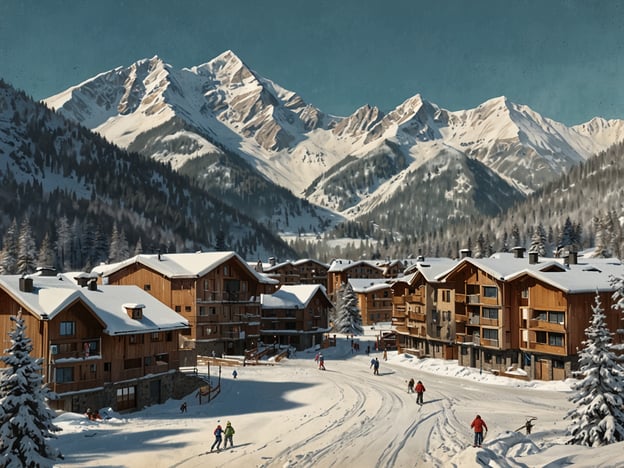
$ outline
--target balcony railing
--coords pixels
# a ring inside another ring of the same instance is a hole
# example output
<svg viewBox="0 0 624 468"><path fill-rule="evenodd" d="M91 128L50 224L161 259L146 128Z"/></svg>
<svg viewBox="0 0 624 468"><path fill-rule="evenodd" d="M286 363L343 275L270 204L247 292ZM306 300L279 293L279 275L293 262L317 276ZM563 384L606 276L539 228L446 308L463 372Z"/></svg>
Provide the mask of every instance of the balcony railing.
<svg viewBox="0 0 624 468"><path fill-rule="evenodd" d="M466 302L469 304L476 304L480 303L480 294L469 294L471 295L466 295Z"/></svg>
<svg viewBox="0 0 624 468"><path fill-rule="evenodd" d="M539 352L542 352L550 354L564 355L566 354L566 350L565 346L553 346L543 343L529 342L528 345L529 349Z"/></svg>
<svg viewBox="0 0 624 468"><path fill-rule="evenodd" d="M472 325L480 325L480 316L476 315L473 315L469 317L469 324Z"/></svg>
<svg viewBox="0 0 624 468"><path fill-rule="evenodd" d="M538 330L543 331L550 331L554 332L565 333L566 329L564 324L562 323L551 322L533 319L529 321L529 328Z"/></svg>
<svg viewBox="0 0 624 468"><path fill-rule="evenodd" d="M488 326L494 326L498 327L498 323L499 323L498 319L489 318L481 317L481 325Z"/></svg>

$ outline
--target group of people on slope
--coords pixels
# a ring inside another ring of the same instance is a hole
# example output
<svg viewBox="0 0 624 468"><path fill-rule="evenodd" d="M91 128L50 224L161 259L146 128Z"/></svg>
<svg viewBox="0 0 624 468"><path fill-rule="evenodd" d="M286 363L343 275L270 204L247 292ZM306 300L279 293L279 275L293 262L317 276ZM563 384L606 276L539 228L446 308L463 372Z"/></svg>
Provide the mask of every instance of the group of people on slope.
<svg viewBox="0 0 624 468"><path fill-rule="evenodd" d="M210 451L212 452L216 446L217 451L220 451L221 444L223 440L223 437L225 437L224 450L227 449L228 440L232 449L233 445L233 435L236 433L230 421L227 421L225 430L219 423L215 429L213 433L215 437L215 440L212 445Z"/></svg>
<svg viewBox="0 0 624 468"><path fill-rule="evenodd" d="M424 384L419 379L416 384L413 378L411 378L408 383L408 393L416 393L417 395L416 403L422 406L424 403L424 393L426 390Z"/></svg>

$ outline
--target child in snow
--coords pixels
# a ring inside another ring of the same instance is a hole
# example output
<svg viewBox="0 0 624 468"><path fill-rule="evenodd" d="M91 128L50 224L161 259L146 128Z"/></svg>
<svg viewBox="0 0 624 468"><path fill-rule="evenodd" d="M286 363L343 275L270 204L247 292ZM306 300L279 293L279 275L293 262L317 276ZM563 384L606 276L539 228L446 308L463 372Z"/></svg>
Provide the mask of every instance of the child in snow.
<svg viewBox="0 0 624 468"><path fill-rule="evenodd" d="M220 446L222 442L222 435L224 431L223 430L221 426L222 425L218 425L214 431L213 433L215 437L215 440L212 445L210 450L213 451L216 446L217 451L221 450L220 449Z"/></svg>
<svg viewBox="0 0 624 468"><path fill-rule="evenodd" d="M414 392L414 388L415 382L413 378L411 378L408 383L408 393L412 393Z"/></svg>
<svg viewBox="0 0 624 468"><path fill-rule="evenodd" d="M233 436L235 432L235 431L230 421L228 421L224 432L225 436L224 449L227 448L228 441L230 442L230 446L232 449L233 445Z"/></svg>
<svg viewBox="0 0 624 468"><path fill-rule="evenodd" d="M484 429L487 434L488 428L484 420L478 414L472 422L470 427L474 429L474 447L482 447Z"/></svg>
<svg viewBox="0 0 624 468"><path fill-rule="evenodd" d="M423 383L419 380L416 385L415 390L417 394L417 398L416 400L417 404L422 405L423 405L423 398L425 390Z"/></svg>
<svg viewBox="0 0 624 468"><path fill-rule="evenodd" d="M238 374L236 370L235 369L232 373L234 379L236 379Z"/></svg>
<svg viewBox="0 0 624 468"><path fill-rule="evenodd" d="M182 413L186 413L187 411L187 403L185 402L183 402L180 407L180 412Z"/></svg>
<svg viewBox="0 0 624 468"><path fill-rule="evenodd" d="M319 354L319 369L324 370L326 370L324 364L324 358L322 354Z"/></svg>

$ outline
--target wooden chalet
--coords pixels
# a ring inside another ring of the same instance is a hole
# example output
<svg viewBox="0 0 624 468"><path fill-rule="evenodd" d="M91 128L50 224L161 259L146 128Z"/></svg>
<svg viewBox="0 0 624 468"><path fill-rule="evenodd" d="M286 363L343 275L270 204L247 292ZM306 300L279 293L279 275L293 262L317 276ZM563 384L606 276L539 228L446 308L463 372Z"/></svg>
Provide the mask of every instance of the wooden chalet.
<svg viewBox="0 0 624 468"><path fill-rule="evenodd" d="M371 279L376 278L380 279L385 277L385 268L374 261L354 261L342 259L333 260L328 270L327 287L327 293L331 300L335 303L336 299L336 295L342 285L346 283L350 278Z"/></svg>
<svg viewBox="0 0 624 468"><path fill-rule="evenodd" d="M606 317L606 326L613 331L621 329L622 317L621 311L612 309L614 288L611 282L611 277L621 277L624 272L624 266L616 259L584 259L579 263L575 254L567 258L567 264L552 265L541 269L533 269L521 272L509 279L509 286L511 290L512 310L516 312L515 322L519 331L515 336L519 342L514 342L514 347L519 349L521 354L520 364L531 378L546 380L560 380L570 377L578 368L577 354L586 339L585 330L590 324L597 294ZM617 333L612 336L615 343L622 343L622 335Z"/></svg>
<svg viewBox="0 0 624 468"><path fill-rule="evenodd" d="M34 345L31 355L44 361L44 381L59 398L49 403L52 408L83 413L88 407L97 408L109 406L118 411L140 408L146 405L163 402L171 396L179 375L180 355L180 334L189 329L189 321L136 286L99 286L95 279L82 274L74 279L69 275L39 276L0 276L0 331L5 349L10 347L9 332L12 326L11 317L21 313L26 325L26 333Z"/></svg>
<svg viewBox="0 0 624 468"><path fill-rule="evenodd" d="M285 285L272 294L261 294L262 317L261 322L261 335L265 344L289 345L301 350L323 343L323 336L330 331L329 324L329 318L330 312L333 307L322 285Z"/></svg>
<svg viewBox="0 0 624 468"><path fill-rule="evenodd" d="M312 259L302 259L295 261L288 261L276 263L274 259L270 259L268 264L263 264L262 262L258 262L255 267L256 271L266 274L269 277L278 280L280 285L318 284L325 286L327 283L327 273L329 265L323 263Z"/></svg>
<svg viewBox="0 0 624 468"><path fill-rule="evenodd" d="M191 328L183 343L186 348L194 349L198 355L225 354L243 354L245 349L256 349L260 335L260 298L262 294L269 294L275 291L278 281L257 272L234 252L200 252L190 253L139 255L114 265L101 266L93 270L101 274L103 284L136 285L179 313L190 322Z"/></svg>
<svg viewBox="0 0 624 468"><path fill-rule="evenodd" d="M434 258L426 260L422 258L405 271L405 275L392 282L392 299L393 303L392 322L397 334L397 347L406 352L419 356L428 356L446 359L456 358L457 351L454 345L455 337L455 324L448 306L449 298L448 287L442 282L436 279L437 275L448 270L458 262L444 258Z"/></svg>
<svg viewBox="0 0 624 468"><path fill-rule="evenodd" d="M351 278L348 281L356 295L359 309L360 309L363 325L373 325L378 322L391 322L392 318L392 288L390 283L385 278L381 279L367 279Z"/></svg>

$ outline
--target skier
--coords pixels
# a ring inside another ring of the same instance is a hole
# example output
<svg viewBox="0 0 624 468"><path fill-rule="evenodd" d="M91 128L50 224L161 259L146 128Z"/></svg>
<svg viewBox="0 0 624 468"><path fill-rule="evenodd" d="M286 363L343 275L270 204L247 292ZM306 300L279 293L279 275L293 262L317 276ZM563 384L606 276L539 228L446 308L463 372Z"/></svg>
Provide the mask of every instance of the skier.
<svg viewBox="0 0 624 468"><path fill-rule="evenodd" d="M326 370L324 364L324 358L322 354L319 354L319 369L324 370Z"/></svg>
<svg viewBox="0 0 624 468"><path fill-rule="evenodd" d="M425 388L422 382L419 380L416 385L415 390L417 394L417 398L416 400L417 404L421 405L422 406L424 402L423 399Z"/></svg>
<svg viewBox="0 0 624 468"><path fill-rule="evenodd" d="M408 383L408 393L412 393L414 392L414 388L415 382L413 378L411 378Z"/></svg>
<svg viewBox="0 0 624 468"><path fill-rule="evenodd" d="M487 425L480 415L476 415L476 418L472 421L471 426L474 430L474 443L473 447L481 447L483 442L484 434L484 429L486 434L488 429Z"/></svg>
<svg viewBox="0 0 624 468"><path fill-rule="evenodd" d="M180 407L180 412L182 413L186 413L187 411L187 403L185 402L183 402Z"/></svg>
<svg viewBox="0 0 624 468"><path fill-rule="evenodd" d="M230 446L232 449L233 445L233 436L235 433L235 431L230 421L228 421L224 432L225 436L224 449L228 448L227 447L228 441L230 442Z"/></svg>
<svg viewBox="0 0 624 468"><path fill-rule="evenodd" d="M375 358L374 361L374 366L373 364L374 370L374 375L379 375L379 362L378 358Z"/></svg>
<svg viewBox="0 0 624 468"><path fill-rule="evenodd" d="M234 379L236 379L238 374L236 370L233 370L232 374Z"/></svg>
<svg viewBox="0 0 624 468"><path fill-rule="evenodd" d="M534 425L532 421L534 420L532 419L527 419L525 424L526 434L529 435L531 434L531 430Z"/></svg>
<svg viewBox="0 0 624 468"><path fill-rule="evenodd" d="M210 451L212 452L216 446L218 452L219 450L220 452L220 447L222 442L222 438L223 430L221 425L217 425L217 426L213 433L215 437L215 440L212 445Z"/></svg>

